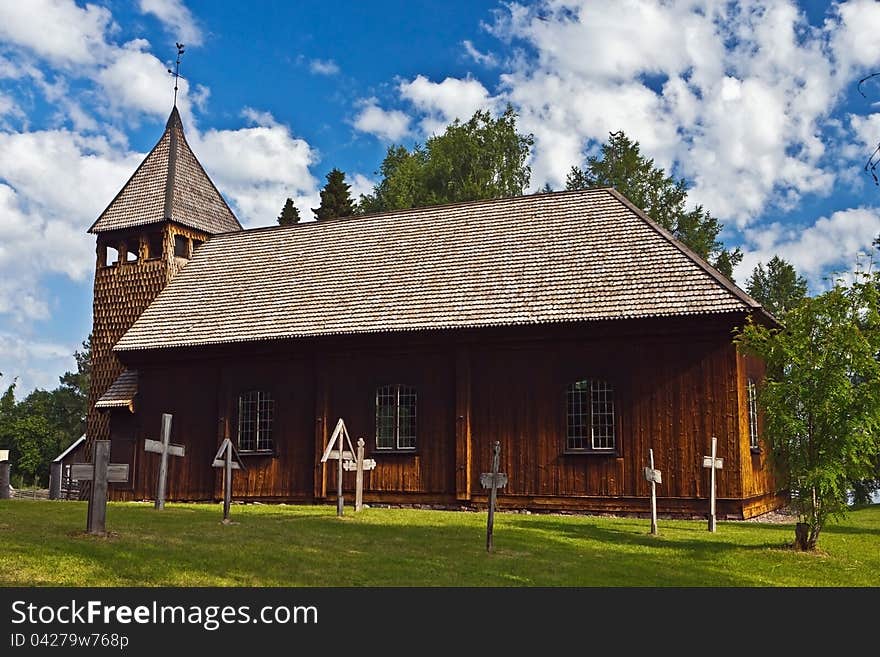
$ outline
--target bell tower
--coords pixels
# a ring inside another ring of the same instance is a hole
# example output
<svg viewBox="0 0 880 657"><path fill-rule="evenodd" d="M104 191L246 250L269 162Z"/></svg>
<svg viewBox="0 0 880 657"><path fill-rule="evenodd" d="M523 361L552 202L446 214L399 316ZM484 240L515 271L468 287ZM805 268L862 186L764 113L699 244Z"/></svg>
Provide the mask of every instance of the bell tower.
<svg viewBox="0 0 880 657"><path fill-rule="evenodd" d="M110 439L109 409L133 411L137 385L137 372L127 372L113 353L113 347L166 285L186 264L201 244L215 234L241 230L241 225L196 158L186 140L178 110L175 105L159 140L130 178L87 232L97 235L96 266L94 285L91 382L87 421L88 448L95 439Z"/></svg>

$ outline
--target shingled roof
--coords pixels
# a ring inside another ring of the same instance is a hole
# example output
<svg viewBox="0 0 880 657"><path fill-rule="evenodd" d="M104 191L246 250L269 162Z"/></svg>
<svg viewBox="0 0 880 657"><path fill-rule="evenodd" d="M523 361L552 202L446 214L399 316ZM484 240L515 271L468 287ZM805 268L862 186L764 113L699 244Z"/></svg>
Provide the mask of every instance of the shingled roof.
<svg viewBox="0 0 880 657"><path fill-rule="evenodd" d="M177 107L172 110L162 136L131 177L87 232L97 233L146 225L169 220L213 234L241 230L241 225L196 158L186 140Z"/></svg>
<svg viewBox="0 0 880 657"><path fill-rule="evenodd" d="M699 315L760 310L759 304L686 248L613 189L531 195L252 230L216 236L202 246L192 260L157 297L114 348L123 351L342 334L538 324L626 318Z"/></svg>
<svg viewBox="0 0 880 657"><path fill-rule="evenodd" d="M113 383L97 401L94 408L104 409L115 408L127 408L132 409L134 398L138 391L138 372L135 370L124 370Z"/></svg>

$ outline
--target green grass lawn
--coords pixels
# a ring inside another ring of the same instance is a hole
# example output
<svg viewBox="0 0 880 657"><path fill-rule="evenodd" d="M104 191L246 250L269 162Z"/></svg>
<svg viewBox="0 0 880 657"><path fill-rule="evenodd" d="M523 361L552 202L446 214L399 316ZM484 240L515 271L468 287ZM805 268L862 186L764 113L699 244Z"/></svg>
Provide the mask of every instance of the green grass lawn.
<svg viewBox="0 0 880 657"><path fill-rule="evenodd" d="M798 553L786 547L793 540L793 525L719 521L717 534L708 533L704 521L660 521L660 536L649 535L649 520L592 516L500 513L496 515L496 553L485 553L485 513L372 508L337 519L333 506L234 505L232 516L236 524L221 525L221 505L170 504L160 513L147 504L113 503L108 507L109 538L84 535L86 503L12 500L0 502L0 586L531 586L880 587L880 504L853 510L844 521L827 526L820 537L817 554Z"/></svg>

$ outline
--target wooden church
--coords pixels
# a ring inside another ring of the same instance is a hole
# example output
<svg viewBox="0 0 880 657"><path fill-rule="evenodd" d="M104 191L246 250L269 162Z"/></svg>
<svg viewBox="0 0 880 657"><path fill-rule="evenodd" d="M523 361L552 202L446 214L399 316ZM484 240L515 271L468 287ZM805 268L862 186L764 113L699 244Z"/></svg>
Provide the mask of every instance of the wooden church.
<svg viewBox="0 0 880 657"><path fill-rule="evenodd" d="M736 350L731 333L748 319L774 321L759 305L613 189L551 193L244 230L193 154L174 108L160 140L89 231L97 236L89 439L112 439L112 461L130 463L130 482L111 486L115 499L146 499L154 496L158 459L143 450L145 438L158 439L162 413L173 414L172 441L186 445L186 457L171 459L168 481L169 500L218 500L224 484L211 459L225 437L235 442L247 469L234 477L233 494L237 500L321 502L335 500L335 469L319 461L338 417L378 464L365 477L365 502L459 507L486 504L479 476L490 468L493 444L498 441L509 482L498 497L500 507L623 513L648 512L650 488L644 474L650 448L662 474L657 510L670 515L705 515L710 477L701 464L715 435L724 465L717 473L718 517L748 518L783 504L768 466L754 394L763 365ZM343 487L352 488L354 473L346 473Z"/></svg>

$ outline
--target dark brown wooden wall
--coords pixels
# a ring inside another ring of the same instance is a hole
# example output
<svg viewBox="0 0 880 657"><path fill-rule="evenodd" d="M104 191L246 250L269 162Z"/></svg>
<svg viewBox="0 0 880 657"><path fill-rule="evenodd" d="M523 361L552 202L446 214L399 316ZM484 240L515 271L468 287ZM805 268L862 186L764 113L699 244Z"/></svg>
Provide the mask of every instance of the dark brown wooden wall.
<svg viewBox="0 0 880 657"><path fill-rule="evenodd" d="M674 508L677 501L708 497L708 473L700 464L714 434L726 466L718 475L718 498L740 499L765 495L773 491L762 455L753 457L748 449L744 381L747 364L730 342L731 321L694 320L690 322L647 321L525 331L499 330L425 336L375 336L298 344L230 345L201 355L182 351L127 357L142 371L134 430L139 440L135 461L138 480L133 497L153 497L158 456L143 454L142 438L157 437L162 411L175 414L171 440L187 444L186 460L171 459L169 499L218 499L222 490L219 474L209 463L223 437L237 438L237 395L251 389L271 390L276 403L275 456L245 456L248 472L235 475L234 496L255 499L331 499L335 493L335 463L319 464L320 453L338 418L345 420L353 442L363 436L368 456L377 459L378 467L364 478L367 497L375 501L483 501L478 475L489 469L492 442L502 442L502 468L510 474L505 496L547 502L556 499L589 508L600 498L633 499L620 507L636 509L650 492L642 473L651 447L664 479L657 494ZM615 384L617 454L565 454L565 389L570 382L585 378L604 378ZM389 454L375 450L375 389L394 382L413 385L418 393L417 448L413 453ZM353 474L345 474L344 490L353 488Z"/></svg>
<svg viewBox="0 0 880 657"><path fill-rule="evenodd" d="M746 385L748 377L759 383L759 388L765 374L764 362L754 356L737 353L738 383L741 397L739 410L741 427L740 450L742 457L741 477L744 497L758 496L770 491L774 491L775 483L767 445L762 438L764 427L764 418L759 406L758 424L759 449L755 452L750 448L748 426L748 402Z"/></svg>

